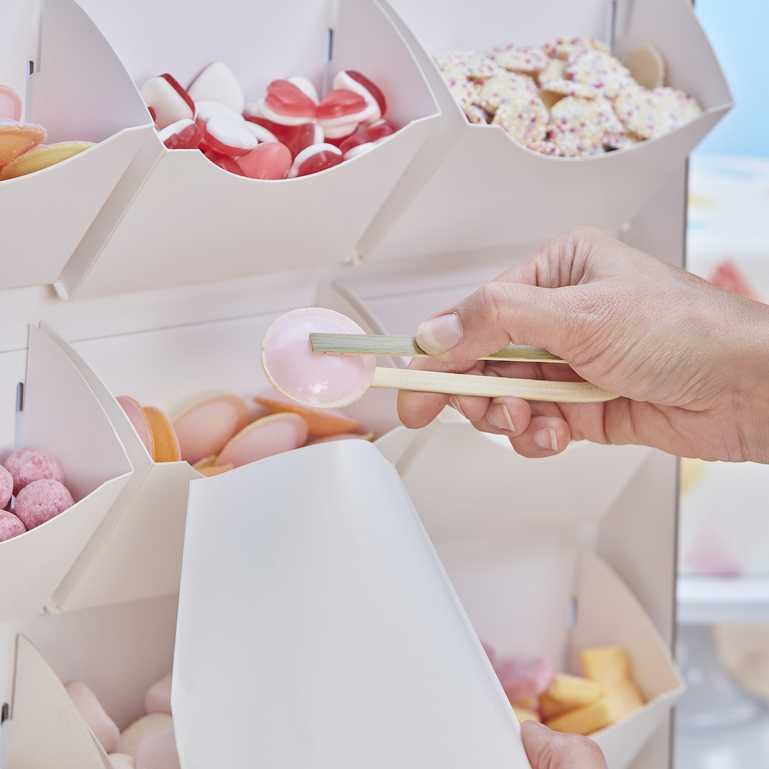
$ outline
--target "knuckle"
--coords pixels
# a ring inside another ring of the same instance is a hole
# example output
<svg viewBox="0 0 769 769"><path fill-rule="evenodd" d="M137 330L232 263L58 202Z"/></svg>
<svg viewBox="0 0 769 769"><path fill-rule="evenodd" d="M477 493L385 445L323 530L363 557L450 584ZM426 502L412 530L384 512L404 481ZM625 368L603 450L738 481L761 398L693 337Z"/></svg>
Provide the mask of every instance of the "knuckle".
<svg viewBox="0 0 769 769"><path fill-rule="evenodd" d="M500 317L503 313L505 304L509 299L508 293L504 285L498 282L490 282L482 286L479 292L479 297L485 321L489 322L495 325L499 322Z"/></svg>

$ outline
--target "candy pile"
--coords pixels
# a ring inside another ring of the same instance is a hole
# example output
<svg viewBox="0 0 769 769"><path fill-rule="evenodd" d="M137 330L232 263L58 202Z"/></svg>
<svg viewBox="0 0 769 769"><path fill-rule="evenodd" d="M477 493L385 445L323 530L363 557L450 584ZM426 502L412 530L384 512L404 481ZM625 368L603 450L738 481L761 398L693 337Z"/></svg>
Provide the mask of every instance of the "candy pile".
<svg viewBox="0 0 769 769"><path fill-rule="evenodd" d="M630 661L625 649L619 646L586 648L580 655L583 677L555 672L549 661L542 658L528 659L498 659L490 647L484 646L519 721L532 720L538 721L557 731L588 735L630 716L644 705L644 700L632 676Z"/></svg>
<svg viewBox="0 0 769 769"><path fill-rule="evenodd" d="M164 145L170 149L199 149L210 160L229 172L250 178L272 180L305 176L325 170L369 151L379 142L397 130L385 117L388 103L380 88L362 73L352 70L340 71L333 80L333 89L320 100L314 85L306 78L297 76L271 81L263 97L248 105L241 87L232 71L224 63L216 62L206 67L186 90L170 73L154 77L143 84L142 94Z"/></svg>
<svg viewBox="0 0 769 769"><path fill-rule="evenodd" d="M22 102L18 94L9 87L0 85L0 182L30 174L61 162L82 152L92 146L91 142L72 141L44 145L46 131L42 126L21 122Z"/></svg>
<svg viewBox="0 0 769 769"><path fill-rule="evenodd" d="M213 476L267 457L307 445L334 440L353 439L372 440L373 434L364 432L361 424L341 413L327 410L321 411L289 403L278 394L271 392L249 400L232 393L198 397L180 410L171 421L159 408L142 405L130 396L121 396L117 399L155 462L187 461L204 475Z"/></svg>
<svg viewBox="0 0 769 769"><path fill-rule="evenodd" d="M63 483L64 475L59 461L49 453L35 449L23 448L14 451L7 456L0 468L0 542L11 539L50 520L74 504L72 495Z"/></svg>
<svg viewBox="0 0 769 769"><path fill-rule="evenodd" d="M122 733L89 687L78 681L68 683L65 687L80 714L108 755L113 769L179 769L180 764L176 747L171 710L171 675L169 674L150 687L146 694L144 703L145 715L126 728Z"/></svg>
<svg viewBox="0 0 769 769"><path fill-rule="evenodd" d="M621 63L603 43L589 38L559 38L541 47L500 46L487 52L454 52L436 57L436 61L454 97L471 123L499 125L518 143L537 153L559 157L591 156L632 147L642 141L663 136L697 117L703 111L693 98L682 92L665 86L665 62L657 50L647 45L632 52Z"/></svg>

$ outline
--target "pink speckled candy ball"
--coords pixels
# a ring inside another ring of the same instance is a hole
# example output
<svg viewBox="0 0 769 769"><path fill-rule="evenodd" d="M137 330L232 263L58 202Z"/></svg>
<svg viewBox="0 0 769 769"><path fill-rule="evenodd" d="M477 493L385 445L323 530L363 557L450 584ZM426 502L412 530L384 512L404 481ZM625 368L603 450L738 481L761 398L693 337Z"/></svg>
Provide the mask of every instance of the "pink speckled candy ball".
<svg viewBox="0 0 769 769"><path fill-rule="evenodd" d="M12 475L6 468L0 465L0 508L5 508L10 500L12 493L14 484Z"/></svg>
<svg viewBox="0 0 769 769"><path fill-rule="evenodd" d="M25 527L21 520L11 513L4 510L0 510L0 542L8 540L25 532Z"/></svg>
<svg viewBox="0 0 769 769"><path fill-rule="evenodd" d="M13 492L16 496L26 486L35 481L43 479L51 479L61 482L63 481L63 471L57 459L41 450L29 448L22 448L11 453L3 463L6 468L12 475L14 483Z"/></svg>
<svg viewBox="0 0 769 769"><path fill-rule="evenodd" d="M52 479L41 479L33 482L23 488L16 498L15 513L29 530L42 524L56 516L74 504L73 498L67 489L60 481Z"/></svg>

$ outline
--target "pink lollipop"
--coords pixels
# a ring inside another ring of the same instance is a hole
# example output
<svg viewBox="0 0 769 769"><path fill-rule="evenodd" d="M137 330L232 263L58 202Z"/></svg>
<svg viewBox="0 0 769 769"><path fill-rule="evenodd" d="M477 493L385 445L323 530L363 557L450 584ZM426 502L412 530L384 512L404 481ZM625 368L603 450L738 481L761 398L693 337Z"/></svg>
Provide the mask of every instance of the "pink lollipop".
<svg viewBox="0 0 769 769"><path fill-rule="evenodd" d="M307 406L325 408L335 408L345 406L359 399L371 385L377 360L374 355L352 356L330 355L313 353L308 336L314 332L353 334L364 334L363 329L341 313L322 308L307 308L289 312L275 320L266 332L262 346L262 363L268 378L277 389L292 400Z"/></svg>
<svg viewBox="0 0 769 769"><path fill-rule="evenodd" d="M22 102L18 94L8 86L0 85L0 120L20 121L22 113Z"/></svg>

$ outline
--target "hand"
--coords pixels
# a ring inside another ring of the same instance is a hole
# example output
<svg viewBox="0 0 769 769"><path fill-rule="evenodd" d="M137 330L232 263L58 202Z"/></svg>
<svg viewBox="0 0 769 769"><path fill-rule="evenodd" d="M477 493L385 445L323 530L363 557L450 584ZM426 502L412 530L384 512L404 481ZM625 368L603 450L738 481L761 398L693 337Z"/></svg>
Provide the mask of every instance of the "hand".
<svg viewBox="0 0 769 769"><path fill-rule="evenodd" d="M536 722L528 721L523 723L521 729L524 746L532 769L607 769L607 764L599 747L590 739L578 736L557 733Z"/></svg>
<svg viewBox="0 0 769 769"><path fill-rule="evenodd" d="M718 289L698 278L633 249L596 230L585 228L550 243L531 260L502 274L457 305L419 327L416 339L433 358L415 358L411 367L532 379L585 380L622 397L604 404L552 404L508 398L494 400L401 391L398 401L400 417L407 427L424 427L449 403L481 430L508 436L517 452L528 457L547 457L562 451L571 440L652 446L677 455L713 460L769 462L769 306ZM512 342L547 348L571 365L481 362L477 360Z"/></svg>

